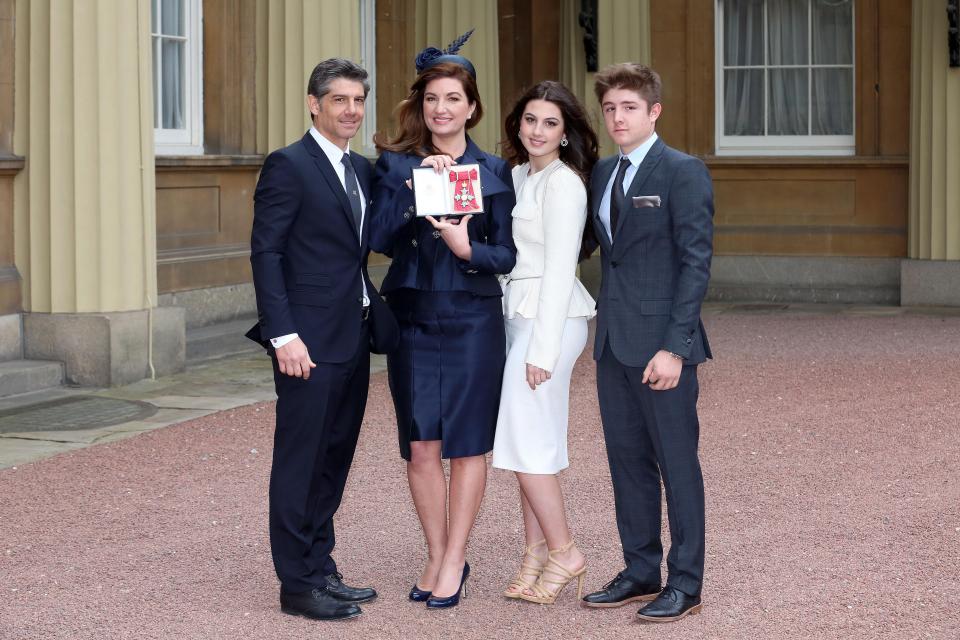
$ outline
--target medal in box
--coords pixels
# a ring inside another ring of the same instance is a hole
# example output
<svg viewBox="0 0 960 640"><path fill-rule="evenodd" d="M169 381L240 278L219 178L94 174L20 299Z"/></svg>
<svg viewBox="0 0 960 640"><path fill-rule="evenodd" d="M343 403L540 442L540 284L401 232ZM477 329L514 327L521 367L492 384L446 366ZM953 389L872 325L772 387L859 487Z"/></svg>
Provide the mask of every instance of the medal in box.
<svg viewBox="0 0 960 640"><path fill-rule="evenodd" d="M455 165L438 174L433 167L418 167L413 169L412 179L417 216L441 216L475 214L482 213L483 209L479 165L475 164Z"/></svg>

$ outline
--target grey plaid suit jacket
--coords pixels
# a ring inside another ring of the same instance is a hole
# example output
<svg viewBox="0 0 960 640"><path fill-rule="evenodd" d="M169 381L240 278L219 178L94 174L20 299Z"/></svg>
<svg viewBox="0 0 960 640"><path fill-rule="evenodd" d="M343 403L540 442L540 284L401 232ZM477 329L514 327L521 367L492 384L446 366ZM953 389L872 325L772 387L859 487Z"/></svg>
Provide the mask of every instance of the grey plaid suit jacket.
<svg viewBox="0 0 960 640"><path fill-rule="evenodd" d="M603 192L618 162L618 156L603 158L594 168L591 180L592 219L601 249L602 278L598 301L597 327L594 357L598 361L608 340L614 357L627 366L644 367L658 350L666 350L683 357L685 364L699 364L712 355L700 317L700 310L708 285L712 252L713 224L713 189L709 172L702 161L671 148L658 139L641 164L626 194L626 208L620 213L612 244L598 215Z"/></svg>

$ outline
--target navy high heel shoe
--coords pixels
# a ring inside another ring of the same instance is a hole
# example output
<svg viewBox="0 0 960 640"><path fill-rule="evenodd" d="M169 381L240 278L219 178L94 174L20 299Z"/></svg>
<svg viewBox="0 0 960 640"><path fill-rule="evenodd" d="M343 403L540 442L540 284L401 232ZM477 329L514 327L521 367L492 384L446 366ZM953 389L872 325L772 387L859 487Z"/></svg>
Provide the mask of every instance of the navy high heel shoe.
<svg viewBox="0 0 960 640"><path fill-rule="evenodd" d="M427 590L420 589L415 583L410 591L408 596L409 600L417 602L423 602L428 600L432 594L432 592Z"/></svg>
<svg viewBox="0 0 960 640"><path fill-rule="evenodd" d="M458 605L462 594L465 598L466 593L465 584L470 572L470 568L469 564L465 562L461 579L460 586L456 593L447 597L441 597L431 596L427 599L426 604L427 608L439 609L440 608L450 608Z"/></svg>

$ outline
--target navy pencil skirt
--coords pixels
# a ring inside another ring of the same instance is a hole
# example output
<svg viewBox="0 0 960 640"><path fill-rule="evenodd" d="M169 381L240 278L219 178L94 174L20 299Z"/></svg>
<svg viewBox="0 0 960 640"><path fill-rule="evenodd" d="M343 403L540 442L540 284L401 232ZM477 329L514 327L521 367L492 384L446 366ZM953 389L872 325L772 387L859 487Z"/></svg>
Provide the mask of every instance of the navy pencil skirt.
<svg viewBox="0 0 960 640"><path fill-rule="evenodd" d="M410 441L442 441L442 458L464 457L484 454L492 450L498 413L500 392L506 352L504 322L501 299L497 297L484 297L461 291L434 292L403 289L388 294L388 302L397 317L401 335L399 347L388 356L388 378L397 416L400 451L404 459L410 460Z"/></svg>

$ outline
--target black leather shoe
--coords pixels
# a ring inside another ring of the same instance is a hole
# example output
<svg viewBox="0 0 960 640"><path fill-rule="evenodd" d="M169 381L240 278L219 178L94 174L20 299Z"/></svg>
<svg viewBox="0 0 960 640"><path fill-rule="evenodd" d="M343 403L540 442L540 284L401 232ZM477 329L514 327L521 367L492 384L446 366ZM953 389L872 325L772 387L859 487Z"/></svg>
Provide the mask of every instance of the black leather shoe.
<svg viewBox="0 0 960 640"><path fill-rule="evenodd" d="M470 572L470 568L469 564L465 562L461 577L460 585L456 593L447 597L439 597L432 595L426 600L426 607L429 609L441 609L455 607L460 603L461 595L466 596L466 588L465 584Z"/></svg>
<svg viewBox="0 0 960 640"><path fill-rule="evenodd" d="M280 597L281 611L289 615L302 616L319 620L339 620L353 618L361 615L362 611L359 606L336 599L329 592L316 588L309 591L296 593L287 592L281 589Z"/></svg>
<svg viewBox="0 0 960 640"><path fill-rule="evenodd" d="M700 596L690 596L673 587L666 586L656 599L639 610L637 615L639 619L651 622L670 622L682 619L686 616L699 613L702 608Z"/></svg>
<svg viewBox="0 0 960 640"><path fill-rule="evenodd" d="M648 602L653 600L661 590L660 584L641 584L626 576L621 572L612 580L606 584L602 590L591 593L582 598L582 606L599 608L618 607L634 601Z"/></svg>
<svg viewBox="0 0 960 640"><path fill-rule="evenodd" d="M424 602L428 600L432 594L432 592L427 590L420 589L415 583L409 593L408 597L411 601L420 602Z"/></svg>
<svg viewBox="0 0 960 640"><path fill-rule="evenodd" d="M377 596L377 592L372 588L367 587L363 588L356 588L345 585L342 581L342 574L338 573L334 573L325 577L326 585L326 591L335 598L341 601L356 604L373 601Z"/></svg>

